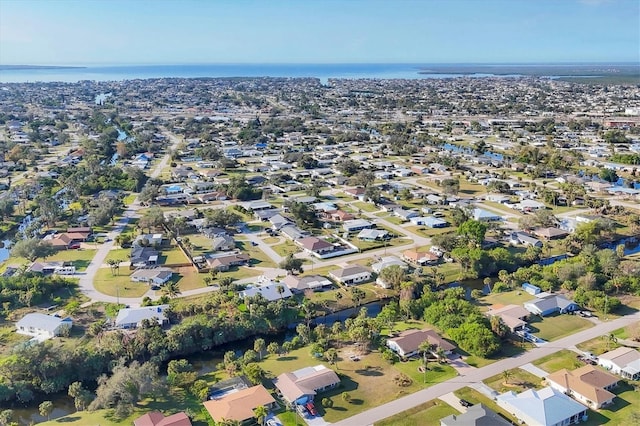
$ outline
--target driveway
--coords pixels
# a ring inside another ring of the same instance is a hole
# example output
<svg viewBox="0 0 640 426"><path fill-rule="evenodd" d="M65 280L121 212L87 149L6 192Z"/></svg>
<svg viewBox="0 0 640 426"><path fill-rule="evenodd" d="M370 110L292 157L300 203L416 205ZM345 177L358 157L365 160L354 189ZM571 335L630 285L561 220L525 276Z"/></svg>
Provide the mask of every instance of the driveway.
<svg viewBox="0 0 640 426"><path fill-rule="evenodd" d="M450 392L439 397L439 399L451 406L457 410L463 413L467 413L467 408L461 405L460 403L460 399L452 392Z"/></svg>
<svg viewBox="0 0 640 426"><path fill-rule="evenodd" d="M529 363L522 365L520 368L541 378L545 378L548 374L547 372L534 365L530 363Z"/></svg>

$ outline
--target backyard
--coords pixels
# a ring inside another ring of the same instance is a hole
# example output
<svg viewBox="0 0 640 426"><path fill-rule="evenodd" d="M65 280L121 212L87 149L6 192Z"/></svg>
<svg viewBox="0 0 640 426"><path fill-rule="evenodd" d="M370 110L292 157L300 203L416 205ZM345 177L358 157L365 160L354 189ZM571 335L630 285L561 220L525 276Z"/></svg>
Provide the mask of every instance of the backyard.
<svg viewBox="0 0 640 426"><path fill-rule="evenodd" d="M432 400L406 411L375 423L375 426L440 426L440 419L451 415L456 415L460 413L448 404L440 400Z"/></svg>
<svg viewBox="0 0 640 426"><path fill-rule="evenodd" d="M545 317L542 319L537 316L531 316L528 322L531 333L542 339L549 341L553 341L592 327L593 323L577 315L560 314Z"/></svg>

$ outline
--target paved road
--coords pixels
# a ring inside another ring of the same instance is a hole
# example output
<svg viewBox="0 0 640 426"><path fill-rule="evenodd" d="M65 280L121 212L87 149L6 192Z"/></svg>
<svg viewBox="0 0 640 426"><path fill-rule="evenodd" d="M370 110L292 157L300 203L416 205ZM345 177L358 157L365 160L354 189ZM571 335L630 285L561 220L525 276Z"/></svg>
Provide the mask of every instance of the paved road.
<svg viewBox="0 0 640 426"><path fill-rule="evenodd" d="M106 295L97 291L94 286L93 282L96 274L103 264L108 253L114 246L116 237L121 233L132 218L138 217L137 211L142 208L137 197L132 204L126 207L121 218L116 223L116 227L108 234L109 240L101 245L98 249L92 261L80 277L79 284L79 289L88 297L94 301L100 301L114 303L122 303L130 305L138 305L142 298L120 298ZM176 149L181 140L171 133L166 133L172 143L171 147L152 171L150 175L153 178L157 178L170 159L170 151Z"/></svg>
<svg viewBox="0 0 640 426"><path fill-rule="evenodd" d="M423 403L470 385L478 383L487 378L501 373L505 370L516 368L546 356L599 336L607 334L614 330L624 327L640 320L640 312L608 322L604 322L589 329L531 350L514 357L506 359L472 371L465 375L456 377L415 393L382 405L333 424L339 426L370 425L383 419L407 410Z"/></svg>

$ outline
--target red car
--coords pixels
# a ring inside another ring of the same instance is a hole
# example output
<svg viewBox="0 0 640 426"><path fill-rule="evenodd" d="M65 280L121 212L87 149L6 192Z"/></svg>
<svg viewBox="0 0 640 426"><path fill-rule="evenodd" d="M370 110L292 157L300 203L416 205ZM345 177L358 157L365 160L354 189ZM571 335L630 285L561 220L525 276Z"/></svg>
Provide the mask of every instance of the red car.
<svg viewBox="0 0 640 426"><path fill-rule="evenodd" d="M308 402L305 406L311 415L315 416L317 415L317 411L315 408L313 403L312 402Z"/></svg>

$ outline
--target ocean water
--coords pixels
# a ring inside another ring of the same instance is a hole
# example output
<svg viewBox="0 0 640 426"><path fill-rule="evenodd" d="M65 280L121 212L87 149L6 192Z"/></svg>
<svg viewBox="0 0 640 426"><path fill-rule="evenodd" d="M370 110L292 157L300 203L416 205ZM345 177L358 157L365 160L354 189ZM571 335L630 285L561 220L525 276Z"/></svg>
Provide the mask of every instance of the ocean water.
<svg viewBox="0 0 640 426"><path fill-rule="evenodd" d="M116 81L136 79L162 78L237 77L313 77L325 82L330 78L345 78L356 79L365 78L388 79L450 78L463 76L472 77L482 77L493 76L493 74L476 73L468 74L450 74L446 73L420 74L420 69L426 69L429 65L413 64L208 64L209 65L163 65L91 66L83 68L72 68L30 69L14 70L0 69L0 83L47 82L75 82L87 80L100 81Z"/></svg>

